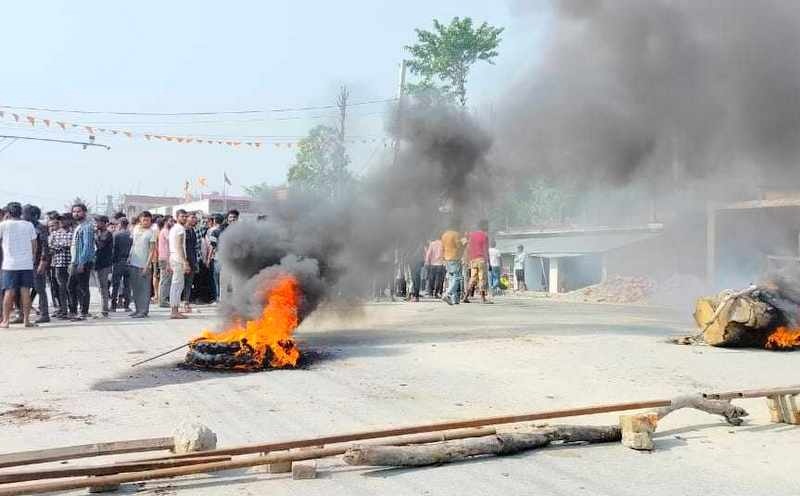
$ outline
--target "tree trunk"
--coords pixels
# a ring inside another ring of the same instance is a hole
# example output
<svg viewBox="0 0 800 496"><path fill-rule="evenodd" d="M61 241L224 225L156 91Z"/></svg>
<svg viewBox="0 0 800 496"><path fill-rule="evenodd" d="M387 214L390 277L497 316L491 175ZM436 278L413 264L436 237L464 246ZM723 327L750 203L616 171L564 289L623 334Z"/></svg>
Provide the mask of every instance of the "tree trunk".
<svg viewBox="0 0 800 496"><path fill-rule="evenodd" d="M620 441L621 437L619 426L554 426L525 432L517 432L499 433L489 436L449 441L423 445L405 446L353 446L344 455L344 461L351 465L359 465L409 467L431 465L451 462L482 455L508 455L544 447L554 441L599 443Z"/></svg>
<svg viewBox="0 0 800 496"><path fill-rule="evenodd" d="M778 316L775 308L761 300L743 292L737 293L724 292L715 297L701 298L697 300L694 315L695 321L702 332L706 343L713 346L732 347L763 347L767 336L774 328L778 320Z"/></svg>

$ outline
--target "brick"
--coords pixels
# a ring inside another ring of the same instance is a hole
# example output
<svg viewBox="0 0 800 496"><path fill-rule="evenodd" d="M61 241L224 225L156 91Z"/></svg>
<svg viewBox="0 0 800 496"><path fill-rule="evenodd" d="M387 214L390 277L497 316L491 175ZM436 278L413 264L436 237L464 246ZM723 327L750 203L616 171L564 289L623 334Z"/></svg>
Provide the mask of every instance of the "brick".
<svg viewBox="0 0 800 496"><path fill-rule="evenodd" d="M646 451L650 451L655 448L652 435L656 428L657 424L657 416L654 414L638 414L636 415L624 415L620 416L620 425L622 432L622 437L621 441L623 445L632 449Z"/></svg>
<svg viewBox="0 0 800 496"><path fill-rule="evenodd" d="M315 460L307 460L305 461L301 461L295 462L292 466L292 480L297 480L316 479L317 465Z"/></svg>

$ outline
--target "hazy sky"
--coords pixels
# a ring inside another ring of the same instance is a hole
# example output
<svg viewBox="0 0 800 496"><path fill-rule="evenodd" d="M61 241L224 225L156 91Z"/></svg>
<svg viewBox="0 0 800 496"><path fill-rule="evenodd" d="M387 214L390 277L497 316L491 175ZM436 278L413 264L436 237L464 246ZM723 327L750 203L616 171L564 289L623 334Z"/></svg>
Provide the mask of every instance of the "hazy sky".
<svg viewBox="0 0 800 496"><path fill-rule="evenodd" d="M432 18L447 20L456 15L507 27L495 67L483 63L474 68L468 90L472 105L484 110L503 97L516 78L539 59L548 23L547 5L523 18L507 3L466 0L384 2L324 1L261 2L230 1L224 2L173 1L103 2L10 2L3 6L3 57L0 66L0 105L128 112L195 112L333 105L340 84L349 85L353 103L395 97L402 46L414 42L414 27L430 27ZM295 150L266 144L261 150L207 145L165 143L98 135L97 141L110 145L112 150L37 142L0 140L0 204L12 199L60 208L77 194L93 202L111 193L180 194L185 180L207 176L210 190L221 190L224 170L234 183L232 193L241 192L241 186L262 182L282 184ZM314 124L333 122L330 110L237 115L176 117L88 115L1 109L7 111L0 123L0 133L68 139L86 139L85 131L44 130L42 124L14 123L9 112L110 128L177 135L302 137ZM374 104L354 107L348 125L351 136L382 139L386 105ZM384 148L380 142L349 145L353 171L361 172L381 159Z"/></svg>

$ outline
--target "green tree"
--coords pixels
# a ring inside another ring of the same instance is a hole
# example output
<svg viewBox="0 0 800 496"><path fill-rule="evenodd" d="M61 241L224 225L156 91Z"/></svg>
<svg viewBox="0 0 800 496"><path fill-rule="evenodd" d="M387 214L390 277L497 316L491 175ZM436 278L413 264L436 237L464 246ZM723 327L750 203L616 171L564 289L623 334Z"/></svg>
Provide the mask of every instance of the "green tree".
<svg viewBox="0 0 800 496"><path fill-rule="evenodd" d="M501 40L500 36L504 29L491 26L485 22L476 28L471 17L462 18L454 17L448 26L433 19L433 31L416 29L418 43L404 47L413 57L408 63L409 70L422 79L419 83L407 85L412 94L430 94L437 91L441 95L457 100L464 107L467 101L466 86L470 69L477 61L484 61L493 64L493 59L499 54L496 50Z"/></svg>
<svg viewBox="0 0 800 496"><path fill-rule="evenodd" d="M509 190L502 196L490 213L490 219L492 224L503 229L537 226L555 226L563 224L576 207L577 198L573 191L568 187L553 184L543 179L535 179L526 181Z"/></svg>
<svg viewBox="0 0 800 496"><path fill-rule="evenodd" d="M264 182L250 186L246 186L243 188L246 194L256 199L265 197L273 191L274 187L265 182Z"/></svg>
<svg viewBox="0 0 800 496"><path fill-rule="evenodd" d="M351 183L352 177L348 169L350 160L341 137L340 131L332 127L324 125L318 125L311 129L308 136L299 141L295 162L289 169L287 178L290 187L331 198L339 197Z"/></svg>

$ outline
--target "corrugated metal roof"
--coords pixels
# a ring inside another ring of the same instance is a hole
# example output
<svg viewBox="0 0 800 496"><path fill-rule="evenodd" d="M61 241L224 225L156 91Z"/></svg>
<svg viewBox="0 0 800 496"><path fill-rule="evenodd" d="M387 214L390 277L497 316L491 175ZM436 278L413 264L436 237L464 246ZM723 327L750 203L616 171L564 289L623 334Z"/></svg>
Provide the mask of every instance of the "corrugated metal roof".
<svg viewBox="0 0 800 496"><path fill-rule="evenodd" d="M606 252L636 242L653 238L661 234L660 230L634 228L629 230L618 229L593 231L589 230L563 231L557 233L549 232L536 233L532 232L518 233L508 232L496 235L497 248L503 253L516 253L516 247L521 244L529 255L551 258L566 257Z"/></svg>

